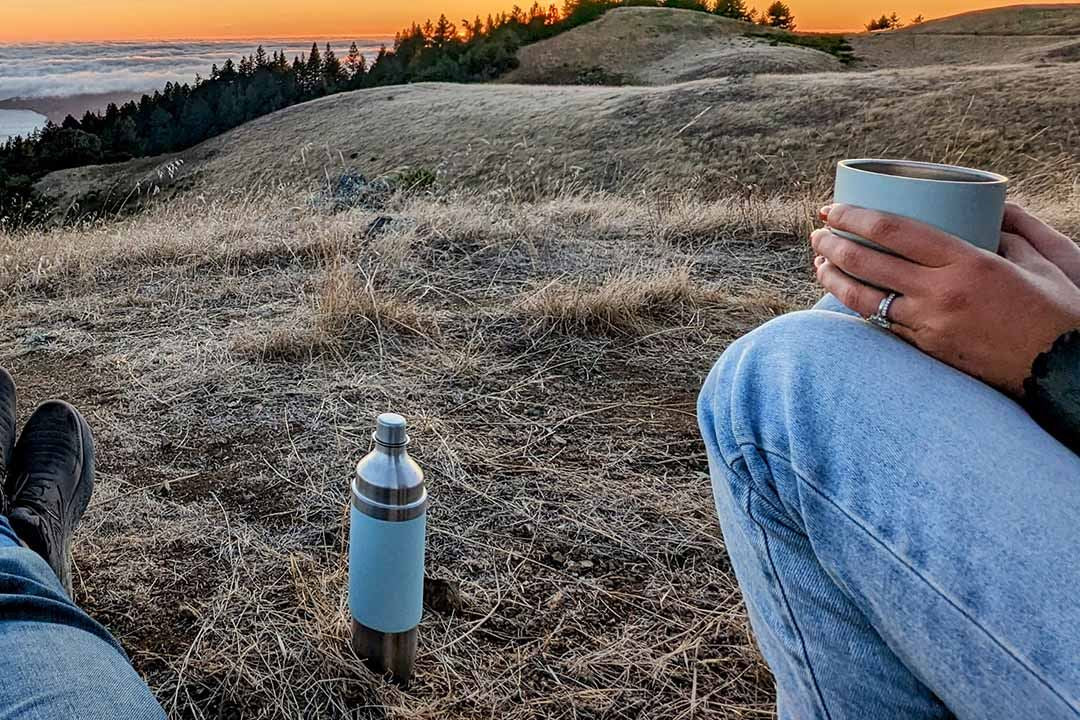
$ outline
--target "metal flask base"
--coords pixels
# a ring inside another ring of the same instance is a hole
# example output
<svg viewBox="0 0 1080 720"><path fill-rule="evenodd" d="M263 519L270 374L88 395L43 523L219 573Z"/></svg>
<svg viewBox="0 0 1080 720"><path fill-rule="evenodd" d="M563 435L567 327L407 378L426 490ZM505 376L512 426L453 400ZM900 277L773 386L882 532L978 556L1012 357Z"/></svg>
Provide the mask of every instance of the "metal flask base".
<svg viewBox="0 0 1080 720"><path fill-rule="evenodd" d="M352 638L352 646L357 655L365 660L366 664L374 671L380 673L390 672L397 683L407 687L413 672L418 644L418 635L417 628L398 633L387 633L369 628L353 618L351 622Z"/></svg>

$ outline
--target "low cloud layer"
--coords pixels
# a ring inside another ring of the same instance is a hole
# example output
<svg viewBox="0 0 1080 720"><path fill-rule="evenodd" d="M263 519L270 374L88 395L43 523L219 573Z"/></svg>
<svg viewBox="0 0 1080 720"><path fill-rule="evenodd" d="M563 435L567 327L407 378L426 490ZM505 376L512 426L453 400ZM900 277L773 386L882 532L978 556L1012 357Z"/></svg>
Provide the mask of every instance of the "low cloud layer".
<svg viewBox="0 0 1080 720"><path fill-rule="evenodd" d="M207 77L213 64L222 65L228 57L238 61L241 56L252 54L260 42L269 54L283 49L289 58L311 49L311 41L279 39L140 43L68 43L0 44L0 100L12 97L52 97L96 93L151 90L162 87L168 81L192 82L197 74ZM377 55L380 45L392 45L392 39L365 38L357 40L358 47L369 61ZM341 57L347 54L352 39L329 40L333 50ZM327 40L319 40L321 48Z"/></svg>

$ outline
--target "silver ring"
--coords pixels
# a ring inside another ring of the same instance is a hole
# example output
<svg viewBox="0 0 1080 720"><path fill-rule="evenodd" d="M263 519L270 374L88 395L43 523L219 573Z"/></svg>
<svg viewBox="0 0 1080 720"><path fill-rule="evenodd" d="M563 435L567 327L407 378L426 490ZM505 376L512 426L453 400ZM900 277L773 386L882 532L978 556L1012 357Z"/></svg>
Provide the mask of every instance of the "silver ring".
<svg viewBox="0 0 1080 720"><path fill-rule="evenodd" d="M887 296L882 299L879 305L876 313L866 318L867 321L883 329L890 329L892 324L888 316L889 310L894 300L898 297L898 293L894 292L890 292Z"/></svg>

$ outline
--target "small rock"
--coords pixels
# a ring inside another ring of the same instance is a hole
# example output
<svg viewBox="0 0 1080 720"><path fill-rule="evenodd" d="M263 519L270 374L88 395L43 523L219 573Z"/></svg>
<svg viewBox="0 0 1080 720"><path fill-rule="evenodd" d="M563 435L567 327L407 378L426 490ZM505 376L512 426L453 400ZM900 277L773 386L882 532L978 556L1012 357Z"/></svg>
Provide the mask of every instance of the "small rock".
<svg viewBox="0 0 1080 720"><path fill-rule="evenodd" d="M393 218L389 216L380 216L371 221L365 233L365 237L371 238L383 233L393 221Z"/></svg>
<svg viewBox="0 0 1080 720"><path fill-rule="evenodd" d="M424 605L436 612L445 614L453 612L459 612L465 608L465 602L460 589L460 585L455 581L436 578L426 577L424 587Z"/></svg>
<svg viewBox="0 0 1080 720"><path fill-rule="evenodd" d="M590 569L594 567L594 563L589 560L583 560L578 562L578 567L585 569Z"/></svg>
<svg viewBox="0 0 1080 720"><path fill-rule="evenodd" d="M550 438L552 443L558 446L565 446L568 441L560 435L554 435Z"/></svg>
<svg viewBox="0 0 1080 720"><path fill-rule="evenodd" d="M553 561L561 564L565 562L565 556L561 552L557 551L551 555Z"/></svg>

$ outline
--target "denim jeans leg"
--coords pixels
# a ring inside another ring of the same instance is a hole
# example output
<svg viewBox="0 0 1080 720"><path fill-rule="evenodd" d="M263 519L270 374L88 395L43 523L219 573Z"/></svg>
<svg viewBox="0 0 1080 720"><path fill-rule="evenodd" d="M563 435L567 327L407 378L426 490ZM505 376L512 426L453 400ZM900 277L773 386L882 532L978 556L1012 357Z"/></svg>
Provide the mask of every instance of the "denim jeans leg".
<svg viewBox="0 0 1080 720"><path fill-rule="evenodd" d="M70 600L49 565L34 552L19 545L6 518L0 517L0 649L0 717L4 720L50 720L58 718L79 718L83 720L160 720L166 716L145 683L133 669L123 651L106 629L89 617Z"/></svg>
<svg viewBox="0 0 1080 720"><path fill-rule="evenodd" d="M1080 599L1074 590L1080 582L1080 459L1042 430L1011 399L830 305L776 319L732 345L713 369L698 404L721 525L762 652L776 675L781 718L936 718L953 713L960 718L1080 717Z"/></svg>

